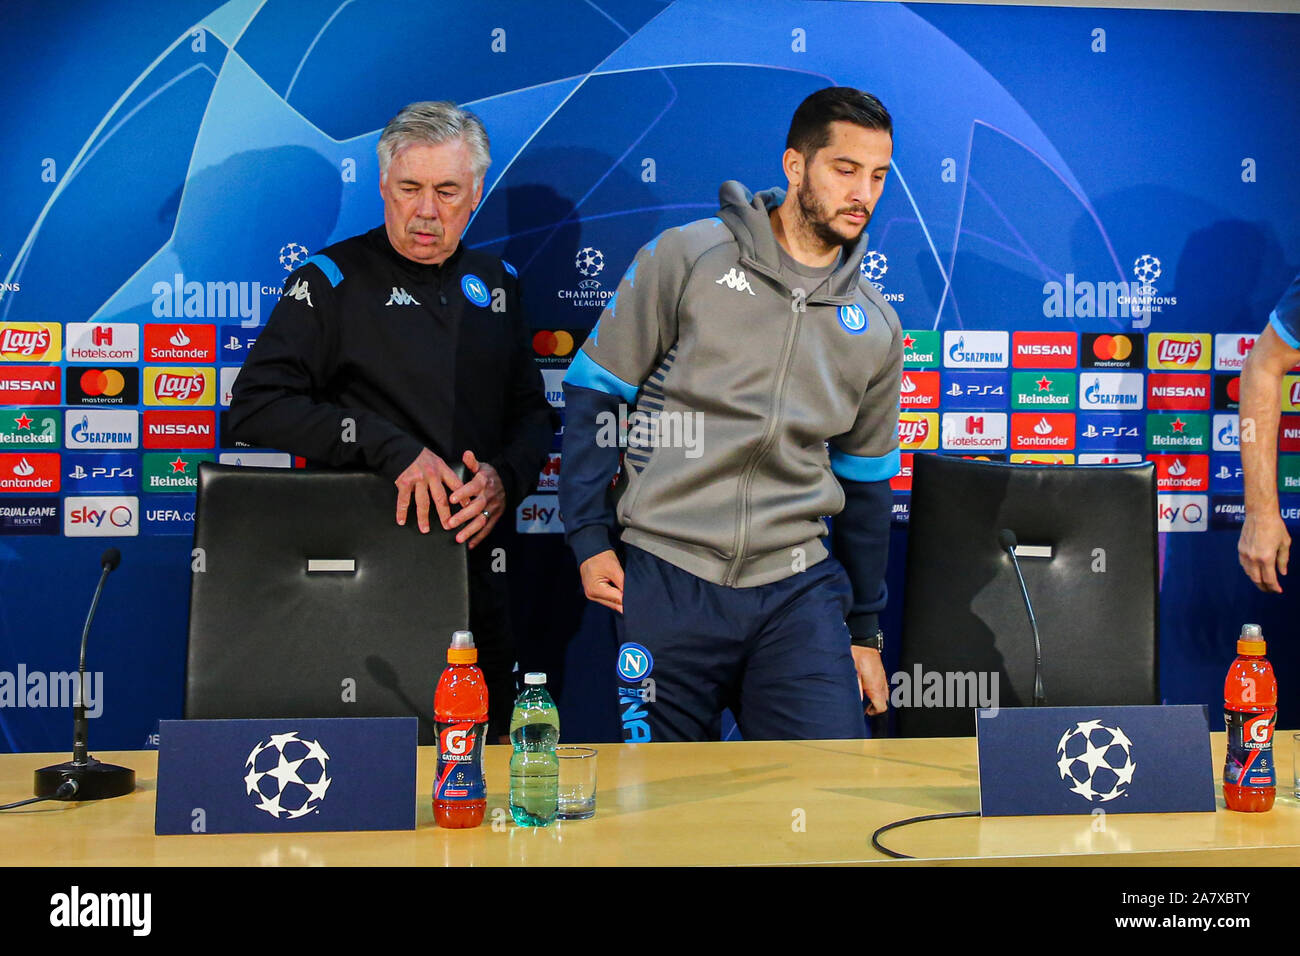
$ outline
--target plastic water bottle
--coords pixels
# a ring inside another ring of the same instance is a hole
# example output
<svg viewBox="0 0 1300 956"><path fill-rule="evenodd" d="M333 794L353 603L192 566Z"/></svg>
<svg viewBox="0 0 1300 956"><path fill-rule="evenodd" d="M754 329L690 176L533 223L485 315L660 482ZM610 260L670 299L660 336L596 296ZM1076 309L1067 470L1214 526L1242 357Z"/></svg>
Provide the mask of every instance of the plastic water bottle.
<svg viewBox="0 0 1300 956"><path fill-rule="evenodd" d="M515 704L510 723L510 735L514 750L510 763L510 810L515 823L520 826L547 826L557 817L559 762L556 750L560 734L558 710L546 689L546 675L542 673L527 673L524 680L525 688Z"/></svg>
<svg viewBox="0 0 1300 956"><path fill-rule="evenodd" d="M1277 711L1277 683L1271 665L1265 657L1266 647L1259 625L1245 624L1237 645L1238 655L1231 666L1225 679L1224 702L1227 743L1223 788L1226 806L1230 811L1261 812L1270 810L1274 804L1276 779L1272 750L1272 740Z"/></svg>
<svg viewBox="0 0 1300 956"><path fill-rule="evenodd" d="M455 631L447 655L448 663L440 678L435 694L435 714L438 736L438 762L433 797L434 816L438 826L446 828L472 828L480 825L486 809L486 786L483 769L483 750L488 718L488 692L482 671L476 666L477 654L470 631Z"/></svg>

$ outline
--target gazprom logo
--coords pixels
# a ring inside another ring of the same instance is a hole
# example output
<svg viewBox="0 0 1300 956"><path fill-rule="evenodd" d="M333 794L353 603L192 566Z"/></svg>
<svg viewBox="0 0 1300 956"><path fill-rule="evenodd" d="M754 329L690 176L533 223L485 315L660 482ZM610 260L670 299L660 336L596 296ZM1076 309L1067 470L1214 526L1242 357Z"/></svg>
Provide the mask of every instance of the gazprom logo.
<svg viewBox="0 0 1300 956"><path fill-rule="evenodd" d="M485 283L479 278L472 274L467 274L462 279L461 284L463 293L470 302L480 307L486 307L490 300L490 293Z"/></svg>
<svg viewBox="0 0 1300 956"><path fill-rule="evenodd" d="M625 643L620 648L618 654L617 669L620 676L626 681L638 681L647 676L653 670L653 659L649 651L641 645L634 643Z"/></svg>
<svg viewBox="0 0 1300 956"><path fill-rule="evenodd" d="M867 321L865 312L858 304L841 306L838 311L839 321L846 330L852 334L859 334L866 329Z"/></svg>

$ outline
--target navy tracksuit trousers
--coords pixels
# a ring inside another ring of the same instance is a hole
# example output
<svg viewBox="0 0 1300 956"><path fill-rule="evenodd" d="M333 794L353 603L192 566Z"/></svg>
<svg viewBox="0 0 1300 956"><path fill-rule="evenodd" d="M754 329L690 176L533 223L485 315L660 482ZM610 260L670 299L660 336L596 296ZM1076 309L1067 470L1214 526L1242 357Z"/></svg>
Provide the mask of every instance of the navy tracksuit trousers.
<svg viewBox="0 0 1300 956"><path fill-rule="evenodd" d="M619 707L625 742L719 740L722 711L730 707L745 740L859 738L865 736L864 707L850 650L850 635L845 621L852 603L851 586L842 565L830 557L779 582L750 588L733 588L712 584L633 546L625 549L624 613L619 618Z"/></svg>

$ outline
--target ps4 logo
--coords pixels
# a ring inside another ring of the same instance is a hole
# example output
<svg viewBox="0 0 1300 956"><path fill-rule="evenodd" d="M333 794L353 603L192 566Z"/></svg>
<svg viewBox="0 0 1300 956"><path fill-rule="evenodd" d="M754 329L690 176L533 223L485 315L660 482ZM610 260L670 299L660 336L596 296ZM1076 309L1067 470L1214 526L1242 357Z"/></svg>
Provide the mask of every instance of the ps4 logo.
<svg viewBox="0 0 1300 956"><path fill-rule="evenodd" d="M1005 387L1001 385L963 385L958 382L953 382L946 393L952 397L995 396L1005 396Z"/></svg>
<svg viewBox="0 0 1300 956"><path fill-rule="evenodd" d="M1104 426L1099 429L1094 424L1089 424L1082 433L1083 437L1092 438L1099 437L1138 437L1138 426Z"/></svg>

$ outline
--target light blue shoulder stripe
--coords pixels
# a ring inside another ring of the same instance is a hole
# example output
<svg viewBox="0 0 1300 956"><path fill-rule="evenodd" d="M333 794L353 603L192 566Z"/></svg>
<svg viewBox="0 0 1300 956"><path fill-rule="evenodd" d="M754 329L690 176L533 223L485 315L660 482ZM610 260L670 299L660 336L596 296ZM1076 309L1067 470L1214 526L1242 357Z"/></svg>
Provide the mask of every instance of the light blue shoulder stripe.
<svg viewBox="0 0 1300 956"><path fill-rule="evenodd" d="M830 447L830 461L833 472L839 477L858 482L872 482L890 479L899 473L901 461L900 452L897 448L880 457L862 456L854 456Z"/></svg>
<svg viewBox="0 0 1300 956"><path fill-rule="evenodd" d="M330 282L332 287L336 287L343 279L343 274L335 262L327 256L321 254L317 254L309 257L304 264L313 264L317 266Z"/></svg>
<svg viewBox="0 0 1300 956"><path fill-rule="evenodd" d="M620 379L591 359L584 351L580 350L572 362L564 378L564 383L593 389L621 397L626 403L631 404L635 401L638 388Z"/></svg>
<svg viewBox="0 0 1300 956"><path fill-rule="evenodd" d="M1287 345L1293 349L1300 349L1300 340L1291 332L1285 327L1277 310L1276 309L1270 314L1269 323L1277 334Z"/></svg>

